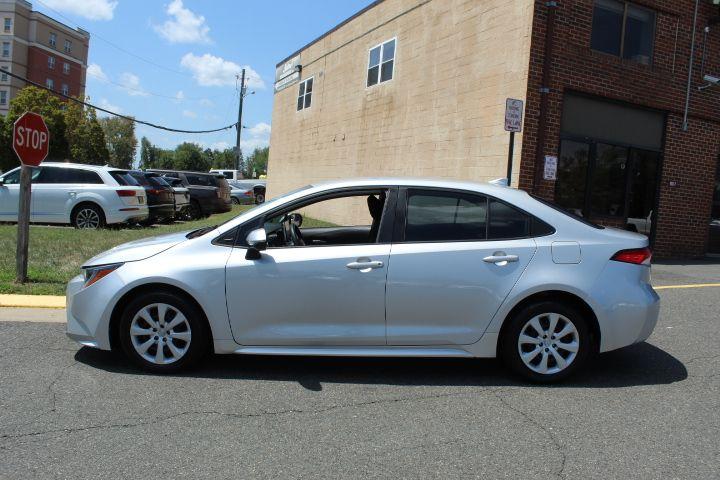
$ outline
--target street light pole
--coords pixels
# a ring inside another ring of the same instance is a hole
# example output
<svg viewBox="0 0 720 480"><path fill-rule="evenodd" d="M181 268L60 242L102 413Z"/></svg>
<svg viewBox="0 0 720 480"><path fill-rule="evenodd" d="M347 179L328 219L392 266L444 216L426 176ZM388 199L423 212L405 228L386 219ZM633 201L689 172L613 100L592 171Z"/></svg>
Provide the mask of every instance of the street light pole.
<svg viewBox="0 0 720 480"><path fill-rule="evenodd" d="M243 67L241 74L238 117L238 121L236 127L237 131L236 142L236 161L237 165L236 169L241 171L242 167L241 163L242 157L241 150L240 150L242 126L243 102L245 94L245 70Z"/></svg>

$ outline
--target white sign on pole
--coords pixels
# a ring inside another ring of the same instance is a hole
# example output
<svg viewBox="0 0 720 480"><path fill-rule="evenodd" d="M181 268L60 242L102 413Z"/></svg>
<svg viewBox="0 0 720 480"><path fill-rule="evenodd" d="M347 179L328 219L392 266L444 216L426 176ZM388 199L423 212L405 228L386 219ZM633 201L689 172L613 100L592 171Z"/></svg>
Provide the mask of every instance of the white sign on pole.
<svg viewBox="0 0 720 480"><path fill-rule="evenodd" d="M543 175L544 180L556 180L557 176L557 164L558 160L556 156L545 156L544 169L544 177Z"/></svg>
<svg viewBox="0 0 720 480"><path fill-rule="evenodd" d="M506 99L505 122L505 131L514 132L520 132L522 128L523 104L523 100L509 98Z"/></svg>

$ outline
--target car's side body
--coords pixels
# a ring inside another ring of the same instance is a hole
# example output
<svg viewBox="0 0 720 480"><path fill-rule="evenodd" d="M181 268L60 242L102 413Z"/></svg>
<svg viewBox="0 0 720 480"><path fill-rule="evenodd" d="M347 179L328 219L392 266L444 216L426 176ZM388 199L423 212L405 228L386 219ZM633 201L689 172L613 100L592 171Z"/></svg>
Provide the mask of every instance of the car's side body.
<svg viewBox="0 0 720 480"><path fill-rule="evenodd" d="M253 185L241 181L233 180L228 180L231 189L230 194L233 203L242 205L247 204L254 204L254 196Z"/></svg>
<svg viewBox="0 0 720 480"><path fill-rule="evenodd" d="M143 187L122 185L111 174L117 169L89 165L53 162L46 162L33 171L31 210L31 222L67 224L71 223L74 210L80 205L94 205L101 208L106 225L139 221L148 217L147 198ZM1 177L4 181L0 188L0 221L17 221L19 186L15 177L19 177L19 168L7 172ZM8 183L6 179L13 179L13 183Z"/></svg>
<svg viewBox="0 0 720 480"><path fill-rule="evenodd" d="M245 213L209 233L190 239L175 235L114 250L89 261L86 265L126 263L104 279L102 288L83 287L83 277L74 278L68 286L68 334L81 343L104 349L112 348L112 325L126 300L144 289L169 288L188 296L201 308L208 320L216 353L476 357L495 357L503 326L513 311L539 295L567 298L585 312L595 331L598 350L607 351L644 340L651 332L658 317L659 299L649 283L649 268L609 261L618 250L647 247L647 237L613 229L601 230L580 222L518 190L476 183L410 179L366 179L335 182L313 186L275 199ZM377 244L267 248L258 260L246 258L249 247L243 240L268 215L319 196L341 192L387 189L388 200ZM408 189L436 189L497 199L532 215L551 228L519 238L444 242L405 242L403 234ZM361 270L350 269L352 261L373 260L381 268ZM501 259L515 257L508 263Z"/></svg>

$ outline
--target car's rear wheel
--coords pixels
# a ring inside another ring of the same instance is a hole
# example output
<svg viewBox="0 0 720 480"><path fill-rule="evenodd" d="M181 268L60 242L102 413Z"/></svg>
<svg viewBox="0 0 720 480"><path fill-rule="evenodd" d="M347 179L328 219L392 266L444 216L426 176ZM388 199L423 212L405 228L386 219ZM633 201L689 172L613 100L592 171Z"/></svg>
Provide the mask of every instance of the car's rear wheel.
<svg viewBox="0 0 720 480"><path fill-rule="evenodd" d="M105 224L105 217L101 208L94 204L88 203L77 205L73 211L71 217L71 221L73 226L78 229L97 229L102 228Z"/></svg>
<svg viewBox="0 0 720 480"><path fill-rule="evenodd" d="M123 313L119 328L121 345L126 355L141 368L156 373L170 373L189 367L207 352L208 334L203 315L194 304L181 296L169 292L143 294L128 304Z"/></svg>
<svg viewBox="0 0 720 480"><path fill-rule="evenodd" d="M265 199L265 197L264 193L259 193L255 195L255 202L256 204L260 204L264 203Z"/></svg>
<svg viewBox="0 0 720 480"><path fill-rule="evenodd" d="M202 211L200 205L196 200L192 200L187 210L187 217L191 220L196 220L202 218Z"/></svg>
<svg viewBox="0 0 720 480"><path fill-rule="evenodd" d="M231 197L232 203L235 205L239 205L240 203L239 199L236 197Z"/></svg>
<svg viewBox="0 0 720 480"><path fill-rule="evenodd" d="M501 340L501 355L505 363L516 373L532 381L546 383L562 380L581 368L592 354L592 340L588 320L573 307L554 301L544 301L527 306L511 318L503 333Z"/></svg>

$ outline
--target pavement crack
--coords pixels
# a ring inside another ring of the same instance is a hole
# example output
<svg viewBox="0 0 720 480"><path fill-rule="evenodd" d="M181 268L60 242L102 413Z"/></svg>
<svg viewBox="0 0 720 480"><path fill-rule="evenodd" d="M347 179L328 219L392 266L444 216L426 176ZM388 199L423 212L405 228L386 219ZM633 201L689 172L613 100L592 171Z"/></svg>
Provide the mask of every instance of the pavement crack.
<svg viewBox="0 0 720 480"><path fill-rule="evenodd" d="M526 412L514 406L501 395L496 392L492 392L494 396L498 399L503 406L519 415L544 433L545 433L561 457L560 467L555 473L556 478L563 478L567 459L567 455L563 446L555 436L552 431L539 422Z"/></svg>
<svg viewBox="0 0 720 480"><path fill-rule="evenodd" d="M219 416L228 418L241 419L268 417L296 414L321 414L336 410L348 408L358 408L375 405L428 400L461 396L474 395L470 392L457 392L423 396L414 396L393 398L343 404L337 404L315 409L287 409L246 413L224 412L212 410L199 410L185 411L165 416L131 422L91 425L74 428L61 428L14 434L0 434L0 439L7 440L47 435L55 433L71 434L85 431L109 429L120 429L154 425L185 416ZM67 370L71 365L62 370Z"/></svg>

